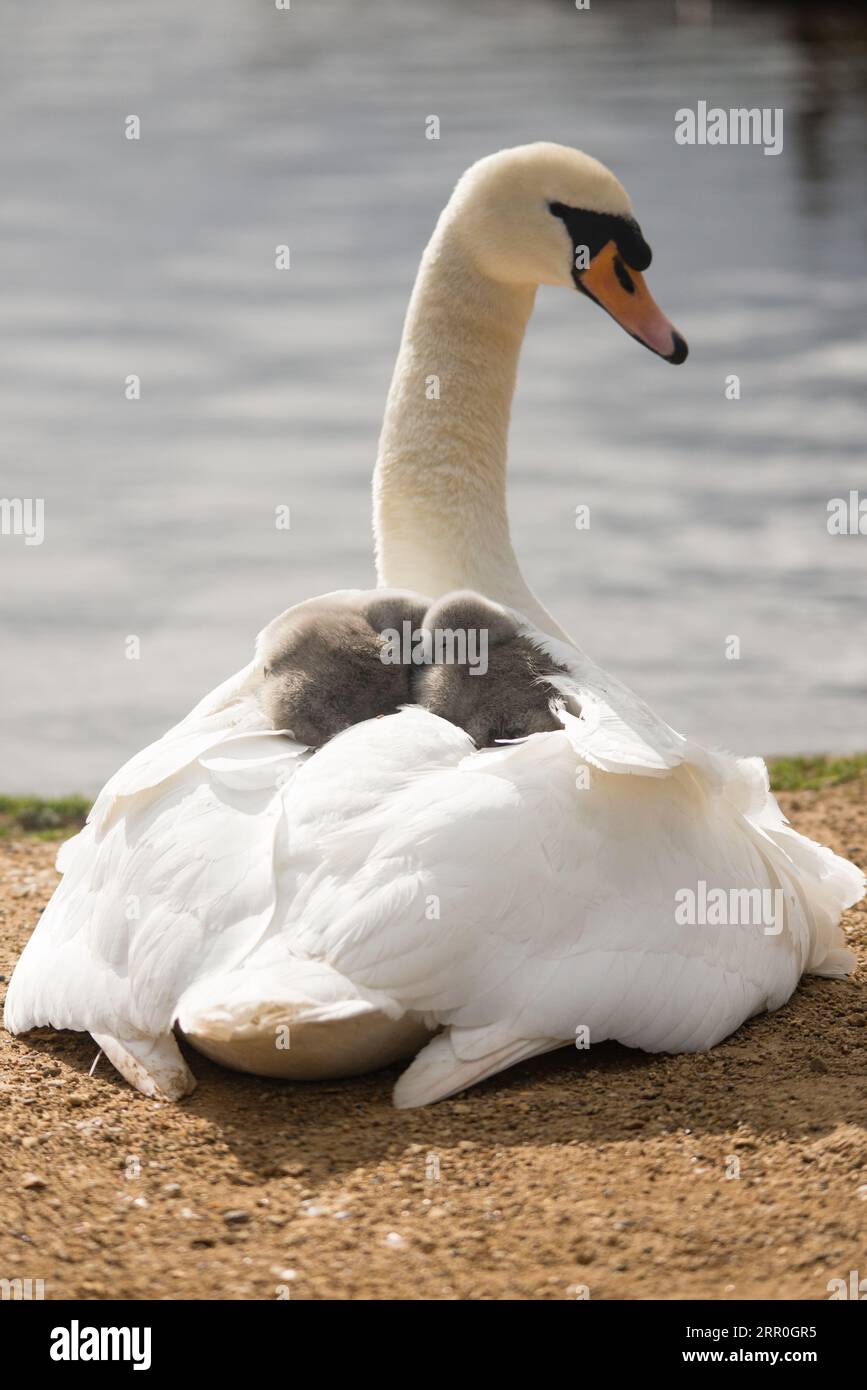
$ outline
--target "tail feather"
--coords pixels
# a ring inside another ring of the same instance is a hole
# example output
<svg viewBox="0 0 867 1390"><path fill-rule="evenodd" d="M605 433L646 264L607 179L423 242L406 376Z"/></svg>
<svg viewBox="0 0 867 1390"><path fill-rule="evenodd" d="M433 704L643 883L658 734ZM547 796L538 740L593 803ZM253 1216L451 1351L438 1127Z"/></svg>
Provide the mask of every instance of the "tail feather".
<svg viewBox="0 0 867 1390"><path fill-rule="evenodd" d="M562 1047L564 1041L547 1039L511 1040L479 1057L463 1060L456 1051L453 1030L446 1030L435 1037L418 1055L397 1081L393 1095L396 1108L415 1108L438 1101L465 1089L527 1058Z"/></svg>

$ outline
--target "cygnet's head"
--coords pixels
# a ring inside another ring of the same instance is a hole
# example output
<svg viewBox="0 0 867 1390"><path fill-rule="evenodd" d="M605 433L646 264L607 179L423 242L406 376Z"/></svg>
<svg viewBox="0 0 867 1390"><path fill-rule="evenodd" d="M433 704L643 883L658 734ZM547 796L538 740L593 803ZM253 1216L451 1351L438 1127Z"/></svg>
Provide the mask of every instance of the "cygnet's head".
<svg viewBox="0 0 867 1390"><path fill-rule="evenodd" d="M317 749L348 726L392 712L412 700L409 664L383 660L384 632L393 629L400 632L404 621L419 627L428 602L407 590L344 591L303 603L281 615L261 634L257 651L263 669L259 700L273 728L287 731L299 742Z"/></svg>
<svg viewBox="0 0 867 1390"><path fill-rule="evenodd" d="M564 671L521 632L511 615L474 592L457 592L445 596L429 608L423 620L434 654L466 650L477 656L486 647L486 670L483 662L437 660L415 668L412 691L415 702L466 730L480 749L504 740L520 739L534 733L561 730L563 725L551 708L558 692L544 679ZM454 641L457 635L464 635L464 643Z"/></svg>
<svg viewBox="0 0 867 1390"><path fill-rule="evenodd" d="M686 359L687 344L652 299L641 274L651 263L651 251L635 219L628 194L615 176L596 159L580 151L557 144L543 142L502 150L475 163L461 178L443 215L442 229L457 239L484 274L497 282L518 286L555 285L576 289L603 307L632 337L675 365Z"/></svg>

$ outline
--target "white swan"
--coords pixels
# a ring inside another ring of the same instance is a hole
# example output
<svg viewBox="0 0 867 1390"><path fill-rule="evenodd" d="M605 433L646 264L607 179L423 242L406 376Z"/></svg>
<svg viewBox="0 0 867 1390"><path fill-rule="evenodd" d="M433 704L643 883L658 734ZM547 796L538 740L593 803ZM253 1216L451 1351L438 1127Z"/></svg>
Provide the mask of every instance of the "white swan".
<svg viewBox="0 0 867 1390"><path fill-rule="evenodd" d="M708 1049L752 1015L785 1003L805 970L837 977L851 968L838 918L865 890L860 870L790 829L776 807L762 762L705 751L678 734L574 647L525 585L510 543L505 497L506 434L519 347L539 282L581 289L660 355L680 362L687 350L648 295L640 274L651 258L621 185L599 162L563 147L534 144L481 160L458 184L422 260L388 402L374 485L379 581L433 596L471 587L518 614L523 631L569 672L559 679L563 727L496 750L477 751L464 731L418 706L353 726L313 753L268 728L258 700L265 636L251 664L203 700L179 725L131 760L103 788L84 830L58 856L64 877L18 964L8 992L5 1021L13 1033L41 1025L90 1031L122 1073L145 1093L179 1097L195 1084L172 1036L173 1026L213 1059L260 1074L299 1077L349 1075L418 1052L394 1090L398 1106L420 1105L450 1094L529 1056L564 1045L583 1027L592 1044L610 1038L652 1051ZM704 885L731 904L777 892L781 911L752 925L684 925L677 904Z"/></svg>

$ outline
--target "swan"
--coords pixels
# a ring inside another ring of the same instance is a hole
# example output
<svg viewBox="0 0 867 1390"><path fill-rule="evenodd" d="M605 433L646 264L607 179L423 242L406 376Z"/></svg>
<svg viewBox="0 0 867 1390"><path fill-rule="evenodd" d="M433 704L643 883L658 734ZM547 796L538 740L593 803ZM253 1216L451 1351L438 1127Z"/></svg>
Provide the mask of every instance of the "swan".
<svg viewBox="0 0 867 1390"><path fill-rule="evenodd" d="M260 635L252 661L107 781L82 831L59 851L60 883L17 964L8 992L4 1024L15 1034L40 1025L88 1031L118 1070L144 1094L179 1099L196 1084L174 1034L216 1061L243 1071L297 1079L344 1076L410 1058L394 1089L394 1104L411 1108L444 1098L529 1057L582 1039L671 1052L709 1049L752 1016L785 1004L805 971L840 978L852 968L839 917L865 890L861 870L791 829L775 804L763 761L709 750L676 732L573 642L525 584L511 543L506 508L506 437L520 344L539 284L561 286L599 304L638 341L672 364L684 361L687 345L653 302L642 276L652 257L624 188L610 171L587 154L546 142L503 151L477 162L460 180L422 257L390 389L373 481L378 584L435 600L459 590L479 594L538 653L557 696L558 726L484 750L457 723L416 703L345 728L314 750L273 727L261 700L270 632ZM732 905L692 923L680 907L691 891L694 902ZM777 904L772 925L737 909L757 897ZM323 596L274 621L304 622ZM323 601L358 604L359 592L342 590Z"/></svg>

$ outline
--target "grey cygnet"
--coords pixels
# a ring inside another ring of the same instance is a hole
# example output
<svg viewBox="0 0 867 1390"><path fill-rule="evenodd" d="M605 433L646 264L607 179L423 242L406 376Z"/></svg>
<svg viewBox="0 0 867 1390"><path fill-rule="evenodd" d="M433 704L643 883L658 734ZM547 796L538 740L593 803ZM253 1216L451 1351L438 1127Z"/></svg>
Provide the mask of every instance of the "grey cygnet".
<svg viewBox="0 0 867 1390"><path fill-rule="evenodd" d="M562 730L562 724L550 707L558 692L544 678L566 672L528 638L520 635L517 622L477 593L460 591L446 595L429 608L423 622L434 638L436 632L485 632L487 636L487 669L482 673L480 663L475 673L471 663L436 662L414 668L413 695L415 702L466 730L479 748L492 746L499 740L519 739L533 733Z"/></svg>
<svg viewBox="0 0 867 1390"><path fill-rule="evenodd" d="M297 741L316 749L353 724L396 711L400 705L412 703L412 663L383 660L384 632L390 628L401 634L403 622L408 620L414 630L421 625L428 601L411 591L371 590L342 597L328 597L306 603L275 620L263 634L261 649L264 679L259 699L273 727L290 732Z"/></svg>

